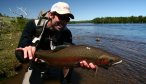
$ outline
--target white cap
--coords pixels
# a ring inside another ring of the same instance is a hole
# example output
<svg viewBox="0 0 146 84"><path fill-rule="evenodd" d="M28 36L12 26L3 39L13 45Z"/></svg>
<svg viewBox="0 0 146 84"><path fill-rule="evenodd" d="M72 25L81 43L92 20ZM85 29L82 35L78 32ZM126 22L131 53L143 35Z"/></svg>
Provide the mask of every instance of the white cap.
<svg viewBox="0 0 146 84"><path fill-rule="evenodd" d="M57 12L59 14L68 14L70 18L74 19L74 17L70 10L70 8L68 4L64 2L58 2L54 4L51 8L50 12Z"/></svg>

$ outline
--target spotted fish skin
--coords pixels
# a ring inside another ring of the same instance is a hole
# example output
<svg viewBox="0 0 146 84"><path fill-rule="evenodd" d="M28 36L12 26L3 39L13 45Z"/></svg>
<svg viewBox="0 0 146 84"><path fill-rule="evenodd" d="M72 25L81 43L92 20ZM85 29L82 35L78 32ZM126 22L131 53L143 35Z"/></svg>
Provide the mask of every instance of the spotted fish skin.
<svg viewBox="0 0 146 84"><path fill-rule="evenodd" d="M82 45L72 45L68 46L68 44L65 48L63 45L63 48L59 47L60 49L55 48L57 49L53 51L47 50L40 50L36 51L35 56L38 58L45 60L48 64L48 65L58 67L77 67L79 66L79 62L83 60L86 60L87 62L91 62L100 67L105 68L109 68L110 66L118 64L122 62L121 58L120 57L110 53L98 48L92 46Z"/></svg>

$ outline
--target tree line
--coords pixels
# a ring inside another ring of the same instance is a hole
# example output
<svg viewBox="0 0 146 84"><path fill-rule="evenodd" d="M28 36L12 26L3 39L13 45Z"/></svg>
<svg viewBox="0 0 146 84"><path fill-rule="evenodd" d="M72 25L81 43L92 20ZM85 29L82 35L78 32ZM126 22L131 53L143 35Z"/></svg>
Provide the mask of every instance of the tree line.
<svg viewBox="0 0 146 84"><path fill-rule="evenodd" d="M131 16L129 17L99 17L95 18L92 20L87 20L77 21L73 21L69 22L72 24L81 23L93 23L98 24L111 23L146 23L146 16Z"/></svg>
<svg viewBox="0 0 146 84"><path fill-rule="evenodd" d="M129 17L103 17L99 18L99 17L92 20L91 22L96 23L146 23L146 16L131 16Z"/></svg>

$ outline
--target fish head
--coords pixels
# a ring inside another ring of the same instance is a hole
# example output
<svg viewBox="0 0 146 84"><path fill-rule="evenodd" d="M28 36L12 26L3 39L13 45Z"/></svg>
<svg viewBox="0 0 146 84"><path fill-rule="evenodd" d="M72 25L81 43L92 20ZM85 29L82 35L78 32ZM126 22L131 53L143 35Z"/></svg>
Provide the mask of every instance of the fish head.
<svg viewBox="0 0 146 84"><path fill-rule="evenodd" d="M109 54L105 55L101 55L96 62L96 64L100 67L105 68L103 69L108 69L110 67L114 65L116 65L122 62L121 58L117 56L107 55Z"/></svg>

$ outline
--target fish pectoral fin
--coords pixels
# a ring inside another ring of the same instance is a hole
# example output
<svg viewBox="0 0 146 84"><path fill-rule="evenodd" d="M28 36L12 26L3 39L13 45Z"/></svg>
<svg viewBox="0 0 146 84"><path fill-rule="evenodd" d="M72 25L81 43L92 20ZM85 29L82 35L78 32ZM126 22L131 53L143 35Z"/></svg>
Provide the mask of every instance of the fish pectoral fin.
<svg viewBox="0 0 146 84"><path fill-rule="evenodd" d="M98 66L96 65L94 77L96 77L98 68Z"/></svg>
<svg viewBox="0 0 146 84"><path fill-rule="evenodd" d="M68 68L63 68L64 79L68 74L70 69Z"/></svg>

